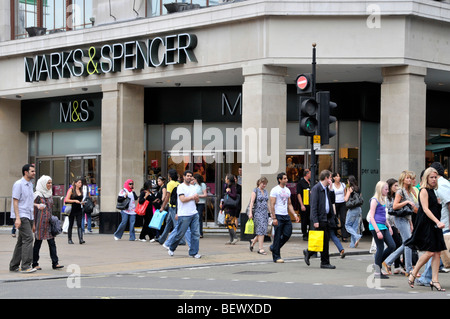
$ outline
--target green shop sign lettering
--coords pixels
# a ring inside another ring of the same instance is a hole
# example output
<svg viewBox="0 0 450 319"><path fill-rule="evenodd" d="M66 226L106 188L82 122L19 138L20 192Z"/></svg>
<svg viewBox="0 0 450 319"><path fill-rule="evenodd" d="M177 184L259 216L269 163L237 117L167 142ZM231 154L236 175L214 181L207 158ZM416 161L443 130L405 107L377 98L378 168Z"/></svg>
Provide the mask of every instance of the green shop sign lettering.
<svg viewBox="0 0 450 319"><path fill-rule="evenodd" d="M24 58L25 82L34 82L45 81L49 78L55 80L63 78L77 77L110 73L121 72L123 67L126 70L132 70L143 69L146 67L158 67L177 64L185 64L188 60L191 62L198 62L193 51L197 45L197 38L195 34L182 33L184 34L172 35L164 37L158 37L144 41L139 40L105 45L101 47L92 46L88 49L76 49L66 52L59 52L41 55L37 55L33 58L27 57Z"/></svg>

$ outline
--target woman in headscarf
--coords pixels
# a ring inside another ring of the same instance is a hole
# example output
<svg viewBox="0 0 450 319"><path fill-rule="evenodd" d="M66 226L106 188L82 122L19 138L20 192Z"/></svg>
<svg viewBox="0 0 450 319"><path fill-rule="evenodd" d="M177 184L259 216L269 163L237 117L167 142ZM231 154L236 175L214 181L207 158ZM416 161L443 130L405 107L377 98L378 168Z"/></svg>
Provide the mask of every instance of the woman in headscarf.
<svg viewBox="0 0 450 319"><path fill-rule="evenodd" d="M134 226L135 224L136 214L134 210L136 206L135 201L139 198L134 191L134 184L133 180L129 179L124 183L123 189L119 193L118 197L118 201L121 202L127 198L130 198L130 202L127 208L121 210L121 222L114 234L114 239L117 240L121 239L124 232L129 219L130 223L129 230L130 241L136 241Z"/></svg>
<svg viewBox="0 0 450 319"><path fill-rule="evenodd" d="M41 246L43 240L47 240L50 252L50 256L52 261L52 268L55 269L63 268L63 266L59 265L54 235L51 234L51 227L50 222L52 215L53 198L52 195L52 179L48 176L44 175L36 182L36 190L34 194L34 202L40 206L34 208L35 236L35 240L33 250L33 260L32 267L38 270L42 270L39 266L39 253Z"/></svg>

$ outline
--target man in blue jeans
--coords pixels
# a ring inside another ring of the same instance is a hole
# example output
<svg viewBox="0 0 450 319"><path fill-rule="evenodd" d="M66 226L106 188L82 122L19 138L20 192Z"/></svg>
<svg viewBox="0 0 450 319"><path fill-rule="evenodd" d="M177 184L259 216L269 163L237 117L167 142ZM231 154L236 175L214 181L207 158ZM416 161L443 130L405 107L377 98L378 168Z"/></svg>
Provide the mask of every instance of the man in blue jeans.
<svg viewBox="0 0 450 319"><path fill-rule="evenodd" d="M184 172L184 182L177 187L178 200L177 205L177 221L176 234L169 248L168 253L171 257L189 228L191 235L189 250L189 255L194 258L201 258L201 255L198 253L199 249L199 241L200 237L199 226L199 220L196 205L199 199L196 189L191 183L194 174L188 170Z"/></svg>
<svg viewBox="0 0 450 319"><path fill-rule="evenodd" d="M286 173L282 172L277 175L278 186L273 188L270 193L270 199L269 208L275 229L273 243L270 248L272 252L273 261L277 263L283 263L284 261L281 257L281 249L283 246L289 239L292 233L292 223L289 214L290 211L295 217L295 221L299 223L299 217L295 212L291 202L291 194L290 190L287 186L288 178Z"/></svg>

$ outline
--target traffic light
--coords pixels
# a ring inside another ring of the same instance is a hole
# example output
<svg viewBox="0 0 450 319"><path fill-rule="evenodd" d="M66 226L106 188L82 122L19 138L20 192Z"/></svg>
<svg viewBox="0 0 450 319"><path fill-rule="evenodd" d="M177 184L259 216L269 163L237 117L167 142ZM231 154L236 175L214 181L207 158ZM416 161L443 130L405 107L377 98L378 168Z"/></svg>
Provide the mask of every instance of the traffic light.
<svg viewBox="0 0 450 319"><path fill-rule="evenodd" d="M299 74L296 80L297 92L297 94L308 94L312 92L313 85L312 76L310 73Z"/></svg>
<svg viewBox="0 0 450 319"><path fill-rule="evenodd" d="M299 112L299 123L300 135L307 136L311 136L315 135L318 125L317 117L318 113L318 104L315 98L310 97L298 96Z"/></svg>
<svg viewBox="0 0 450 319"><path fill-rule="evenodd" d="M330 92L327 91L323 92L316 92L316 98L318 106L318 116L319 128L318 133L321 137L321 145L329 144L329 139L337 134L334 129L330 129L330 124L336 122L336 117L330 115L332 109L336 108L337 104L331 101L330 100Z"/></svg>

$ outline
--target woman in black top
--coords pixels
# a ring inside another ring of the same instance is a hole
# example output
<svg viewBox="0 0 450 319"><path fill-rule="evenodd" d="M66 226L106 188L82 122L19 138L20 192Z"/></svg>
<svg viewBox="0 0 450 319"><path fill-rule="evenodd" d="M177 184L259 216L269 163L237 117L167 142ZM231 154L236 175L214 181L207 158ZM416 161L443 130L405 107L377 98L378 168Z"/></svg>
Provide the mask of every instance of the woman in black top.
<svg viewBox="0 0 450 319"><path fill-rule="evenodd" d="M410 248L420 250L425 252L418 260L415 267L410 273L408 280L410 287L414 288L414 281L421 267L432 257L431 267L432 269L432 280L430 284L431 289L435 288L439 291L445 291L438 281L438 276L441 251L447 249L445 243L442 230L446 225L440 221L441 215L441 205L438 200L434 191L437 186L437 171L431 167L425 170L420 187L419 199L420 207L417 214L413 232L410 238L405 242L405 246L409 246Z"/></svg>
<svg viewBox="0 0 450 319"><path fill-rule="evenodd" d="M77 178L73 183L67 194L65 202L71 204L72 208L69 217L68 240L68 244L73 244L72 237L72 230L75 219L77 223L77 230L80 244L84 244L85 242L83 239L83 232L81 227L82 219L82 206L83 202L82 201L83 197L82 190L83 182L81 178Z"/></svg>
<svg viewBox="0 0 450 319"><path fill-rule="evenodd" d="M139 241L146 241L146 237L148 234L150 242L154 237L155 239L156 230L149 227L150 222L153 216L154 210L161 208L161 193L157 192L157 187L156 183L151 183L153 182L149 180L144 183L143 189L142 187L139 198L139 204L143 204L146 200L149 201L144 217L143 222L142 230L139 237Z"/></svg>

